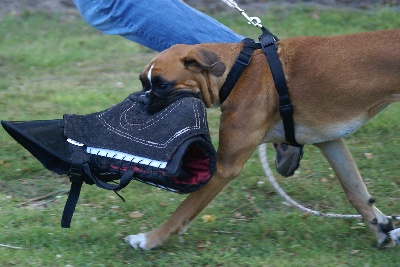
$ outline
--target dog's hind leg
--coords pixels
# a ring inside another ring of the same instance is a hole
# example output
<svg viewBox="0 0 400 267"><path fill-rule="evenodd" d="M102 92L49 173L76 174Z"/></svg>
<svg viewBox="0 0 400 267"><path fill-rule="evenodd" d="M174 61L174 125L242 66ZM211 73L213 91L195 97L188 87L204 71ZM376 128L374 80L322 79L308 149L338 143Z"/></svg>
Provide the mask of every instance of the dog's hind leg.
<svg viewBox="0 0 400 267"><path fill-rule="evenodd" d="M389 231L393 230L393 226L389 220L383 215L381 211L374 206L375 200L369 194L356 165L347 147L342 139L338 140L317 144L316 144L320 149L325 157L328 161L335 172L342 186L349 201L357 211L361 214L363 218L376 235L378 247L387 239Z"/></svg>

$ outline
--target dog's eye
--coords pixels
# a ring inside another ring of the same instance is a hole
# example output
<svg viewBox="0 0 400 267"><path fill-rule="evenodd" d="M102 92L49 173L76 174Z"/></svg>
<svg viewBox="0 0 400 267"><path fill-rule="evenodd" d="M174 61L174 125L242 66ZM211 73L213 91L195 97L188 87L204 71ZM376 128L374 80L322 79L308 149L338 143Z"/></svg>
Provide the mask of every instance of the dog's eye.
<svg viewBox="0 0 400 267"><path fill-rule="evenodd" d="M151 82L152 86L152 89L157 90L165 90L171 87L171 83L165 80L158 76L154 76Z"/></svg>
<svg viewBox="0 0 400 267"><path fill-rule="evenodd" d="M157 88L163 90L168 88L169 86L169 84L165 82L160 83L157 87L159 87Z"/></svg>
<svg viewBox="0 0 400 267"><path fill-rule="evenodd" d="M165 90L169 88L171 84L167 82L163 81L154 81L156 82L152 82L152 88L156 90Z"/></svg>

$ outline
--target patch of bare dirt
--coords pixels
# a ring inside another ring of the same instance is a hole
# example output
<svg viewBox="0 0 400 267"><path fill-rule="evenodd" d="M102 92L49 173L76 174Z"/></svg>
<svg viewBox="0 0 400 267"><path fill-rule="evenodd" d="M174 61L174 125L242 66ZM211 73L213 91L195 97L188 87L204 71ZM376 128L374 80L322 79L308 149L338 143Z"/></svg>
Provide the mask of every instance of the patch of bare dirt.
<svg viewBox="0 0 400 267"><path fill-rule="evenodd" d="M72 0L11 0L0 0L0 17L7 15L19 16L27 12L40 12L50 14L67 14L80 15L76 8Z"/></svg>

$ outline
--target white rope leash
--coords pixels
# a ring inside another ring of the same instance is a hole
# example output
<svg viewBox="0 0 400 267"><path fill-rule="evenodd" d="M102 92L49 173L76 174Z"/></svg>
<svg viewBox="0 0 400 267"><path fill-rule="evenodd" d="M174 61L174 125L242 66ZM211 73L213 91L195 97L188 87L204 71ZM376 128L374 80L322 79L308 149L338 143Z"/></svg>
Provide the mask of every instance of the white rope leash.
<svg viewBox="0 0 400 267"><path fill-rule="evenodd" d="M266 176L269 180L269 181L278 193L289 203L302 211L316 216L336 218L355 218L357 219L362 218L361 215L339 214L331 213L324 213L307 208L297 202L290 197L285 192L280 186L272 173L268 163L267 157L266 144L259 144L259 157ZM387 218L396 220L400 220L400 216L386 216Z"/></svg>

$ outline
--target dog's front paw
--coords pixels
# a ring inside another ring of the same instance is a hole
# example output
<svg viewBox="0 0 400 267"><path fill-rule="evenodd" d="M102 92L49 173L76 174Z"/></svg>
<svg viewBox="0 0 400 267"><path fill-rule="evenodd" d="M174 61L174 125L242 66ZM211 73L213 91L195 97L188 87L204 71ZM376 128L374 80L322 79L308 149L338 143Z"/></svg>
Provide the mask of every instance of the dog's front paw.
<svg viewBox="0 0 400 267"><path fill-rule="evenodd" d="M397 228L397 229L390 231L389 234L390 238L398 244L396 245L400 245L400 228Z"/></svg>
<svg viewBox="0 0 400 267"><path fill-rule="evenodd" d="M129 243L131 247L136 248L134 249L138 249L140 248L145 250L149 249L146 246L146 234L144 233L139 233L141 234L134 235L130 235L125 238L125 241Z"/></svg>

